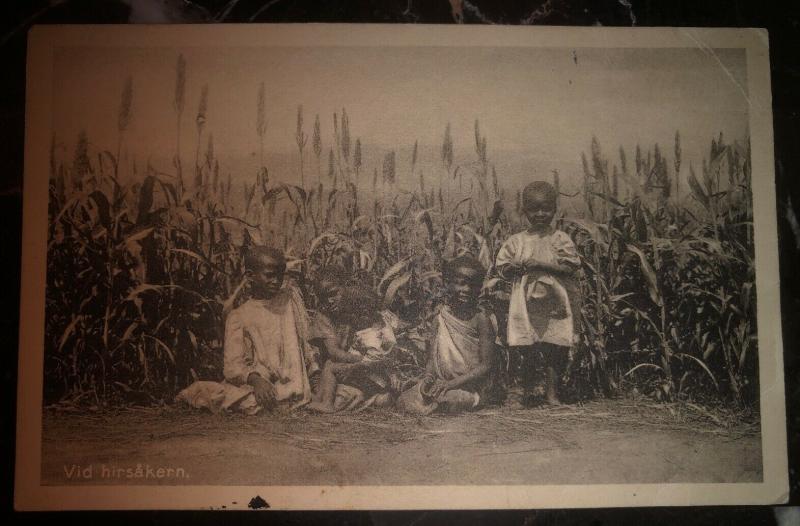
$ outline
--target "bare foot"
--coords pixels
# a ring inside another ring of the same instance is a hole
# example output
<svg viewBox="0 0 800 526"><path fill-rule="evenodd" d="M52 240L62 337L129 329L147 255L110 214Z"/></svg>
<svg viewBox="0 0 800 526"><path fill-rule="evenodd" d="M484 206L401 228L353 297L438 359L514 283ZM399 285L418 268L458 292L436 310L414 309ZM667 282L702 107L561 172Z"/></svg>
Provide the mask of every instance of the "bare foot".
<svg viewBox="0 0 800 526"><path fill-rule="evenodd" d="M541 404L540 400L535 394L531 393L525 393L521 399L520 402L522 408L533 408Z"/></svg>
<svg viewBox="0 0 800 526"><path fill-rule="evenodd" d="M388 393L382 393L376 397L373 403L374 407L379 408L389 408L394 404L394 400L392 395Z"/></svg>
<svg viewBox="0 0 800 526"><path fill-rule="evenodd" d="M309 410L316 412L325 413L333 413L335 408L331 405L322 403L318 401L313 401L305 406Z"/></svg>
<svg viewBox="0 0 800 526"><path fill-rule="evenodd" d="M547 369L546 403L551 406L560 406L561 404L557 394L558 377L553 367L548 366Z"/></svg>
<svg viewBox="0 0 800 526"><path fill-rule="evenodd" d="M561 406L562 404L558 397L556 395L552 395L552 396L548 395L546 398L546 404L552 406Z"/></svg>

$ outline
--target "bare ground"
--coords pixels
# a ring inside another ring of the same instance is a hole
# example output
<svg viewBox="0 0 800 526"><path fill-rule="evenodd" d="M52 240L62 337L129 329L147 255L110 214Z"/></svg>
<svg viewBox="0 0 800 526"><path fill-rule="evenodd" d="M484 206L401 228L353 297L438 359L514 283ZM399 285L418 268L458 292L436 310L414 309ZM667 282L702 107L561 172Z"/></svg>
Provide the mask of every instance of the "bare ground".
<svg viewBox="0 0 800 526"><path fill-rule="evenodd" d="M378 411L347 415L321 415L298 412L290 415L249 417L236 414L214 414L177 407L129 409L107 412L45 410L43 426L42 483L48 485L79 484L348 485L472 484L567 484L701 482L757 482L763 478L759 422L730 422L696 406L625 400L603 400L585 404L539 409L490 408L471 414L413 417ZM157 468L183 468L186 477L157 476ZM123 470L151 467L145 478L127 478ZM91 478L76 477L77 472L91 466Z"/></svg>

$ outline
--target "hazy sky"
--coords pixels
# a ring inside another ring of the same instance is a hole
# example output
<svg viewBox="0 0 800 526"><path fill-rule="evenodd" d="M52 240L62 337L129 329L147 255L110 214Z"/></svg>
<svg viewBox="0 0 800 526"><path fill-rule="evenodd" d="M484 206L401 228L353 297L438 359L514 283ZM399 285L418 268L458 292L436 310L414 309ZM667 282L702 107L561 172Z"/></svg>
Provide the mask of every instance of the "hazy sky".
<svg viewBox="0 0 800 526"><path fill-rule="evenodd" d="M438 152L446 123L451 122L454 142L464 155L471 154L475 118L488 139L490 158L508 154L537 161L539 165L571 172L579 165L580 155L595 134L609 154L623 144L631 155L637 141L644 146L658 142L670 157L676 129L681 131L685 161L699 165L712 137L722 131L727 138L740 139L747 134L746 64L743 50L716 50L715 56L698 49L573 49L416 47L334 48L63 48L56 51L53 125L67 159L71 158L75 135L84 128L95 148L116 149L118 105L125 77L133 77L133 118L125 139L129 153L139 159L168 159L175 152L176 116L173 106L176 56L183 52L187 62L186 107L183 119L183 157L190 163L196 139L195 117L202 84L208 83L209 93L206 131L214 134L215 149L222 162L246 159L259 149L255 126L256 95L260 81L266 84L268 125L265 149L284 152L293 150L297 105L304 105L306 131L310 136L315 114L320 113L326 150L332 135L332 112L346 108L350 118L351 135L376 149L408 147L416 140Z"/></svg>

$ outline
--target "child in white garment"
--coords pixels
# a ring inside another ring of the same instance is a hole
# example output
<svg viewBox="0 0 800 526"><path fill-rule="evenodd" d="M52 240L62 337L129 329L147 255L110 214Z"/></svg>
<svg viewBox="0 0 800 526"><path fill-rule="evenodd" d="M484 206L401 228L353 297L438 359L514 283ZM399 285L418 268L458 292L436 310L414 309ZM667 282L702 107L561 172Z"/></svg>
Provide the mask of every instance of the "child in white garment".
<svg viewBox="0 0 800 526"><path fill-rule="evenodd" d="M507 331L507 344L518 349L523 357L523 384L526 404L532 403L535 356L540 355L545 363L546 379L546 403L553 405L560 405L558 384L574 340L575 328L574 319L579 313L573 311L574 297L578 292L575 276L581 264L574 243L565 232L556 229L551 225L556 211L556 192L552 185L543 181L535 181L526 186L522 195L523 213L529 223L529 228L508 238L497 254L496 267L498 276L511 283Z"/></svg>

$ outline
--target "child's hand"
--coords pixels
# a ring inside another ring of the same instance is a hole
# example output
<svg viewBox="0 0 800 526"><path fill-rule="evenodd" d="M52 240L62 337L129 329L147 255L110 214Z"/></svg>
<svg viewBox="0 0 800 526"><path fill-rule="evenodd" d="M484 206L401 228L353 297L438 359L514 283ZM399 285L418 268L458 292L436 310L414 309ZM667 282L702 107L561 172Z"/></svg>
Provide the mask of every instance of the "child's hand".
<svg viewBox="0 0 800 526"><path fill-rule="evenodd" d="M252 373L248 378L248 382L253 388L253 393L258 404L267 407L272 407L275 403L277 394L275 388L272 383L271 383L256 373Z"/></svg>
<svg viewBox="0 0 800 526"><path fill-rule="evenodd" d="M526 265L528 272L538 271L542 271L552 273L558 273L562 272L562 268L557 262L537 261L531 261Z"/></svg>
<svg viewBox="0 0 800 526"><path fill-rule="evenodd" d="M505 280L510 281L522 277L525 273L525 269L523 265L516 263L511 263L504 265L499 269L499 273L501 277Z"/></svg>
<svg viewBox="0 0 800 526"><path fill-rule="evenodd" d="M389 377L389 386L392 391L396 393L399 393L403 391L405 386L405 382L398 376L392 373Z"/></svg>
<svg viewBox="0 0 800 526"><path fill-rule="evenodd" d="M435 381L435 376L430 372L425 371L418 379L417 382L426 385L431 384Z"/></svg>
<svg viewBox="0 0 800 526"><path fill-rule="evenodd" d="M437 380L431 388L429 393L432 398L437 399L447 391L450 389L449 383L443 380Z"/></svg>
<svg viewBox="0 0 800 526"><path fill-rule="evenodd" d="M529 272L537 271L541 270L545 270L547 266L544 262L537 260L532 259L532 260L527 261L525 265L525 269L526 273Z"/></svg>
<svg viewBox="0 0 800 526"><path fill-rule="evenodd" d="M363 356L363 360L375 361L384 359L388 356L383 352L374 348L368 348Z"/></svg>
<svg viewBox="0 0 800 526"><path fill-rule="evenodd" d="M353 364L362 362L364 360L364 356L360 354L352 353L347 353L347 363L349 363Z"/></svg>

